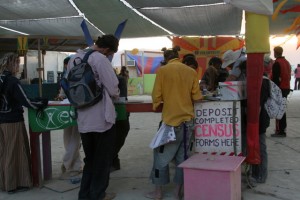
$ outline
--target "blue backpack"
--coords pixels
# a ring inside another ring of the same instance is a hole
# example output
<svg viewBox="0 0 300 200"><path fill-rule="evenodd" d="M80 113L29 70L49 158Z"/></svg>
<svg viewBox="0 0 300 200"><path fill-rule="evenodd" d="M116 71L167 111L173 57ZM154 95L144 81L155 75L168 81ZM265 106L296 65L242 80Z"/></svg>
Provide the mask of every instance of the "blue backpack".
<svg viewBox="0 0 300 200"><path fill-rule="evenodd" d="M91 67L88 62L88 57L96 50L91 50L86 53L83 59L77 56L74 60L74 67L67 73L67 77L63 77L60 82L61 86L65 93L71 105L78 109L88 107L93 105L102 100L103 96L103 85L99 86L95 80L94 73Z"/></svg>

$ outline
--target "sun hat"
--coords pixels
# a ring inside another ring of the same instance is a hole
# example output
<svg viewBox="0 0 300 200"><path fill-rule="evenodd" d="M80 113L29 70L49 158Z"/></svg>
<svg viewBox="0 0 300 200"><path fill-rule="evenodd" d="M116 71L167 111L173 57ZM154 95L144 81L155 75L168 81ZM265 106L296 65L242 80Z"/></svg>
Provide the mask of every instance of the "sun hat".
<svg viewBox="0 0 300 200"><path fill-rule="evenodd" d="M223 61L222 68L226 68L228 66L233 63L240 57L242 49L240 49L236 51L229 50L224 53L222 59Z"/></svg>

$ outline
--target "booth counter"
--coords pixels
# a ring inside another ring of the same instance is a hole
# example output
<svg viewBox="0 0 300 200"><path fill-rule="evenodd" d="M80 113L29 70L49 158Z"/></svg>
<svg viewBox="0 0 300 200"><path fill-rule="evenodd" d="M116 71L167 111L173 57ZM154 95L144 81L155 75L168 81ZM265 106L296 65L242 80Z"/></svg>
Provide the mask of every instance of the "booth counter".
<svg viewBox="0 0 300 200"><path fill-rule="evenodd" d="M240 131L241 127L240 118L240 101L202 101L202 102L195 103L195 141L196 152L217 155L239 155L241 151L241 136ZM42 187L43 179L48 180L52 178L51 138L51 131L63 129L69 126L76 125L76 120L72 116L75 110L68 104L64 104L60 102L50 102L48 107L41 113L39 113L35 110L29 109L28 112L32 165L33 182L34 186ZM131 102L115 104L117 115L117 120L127 119L126 112L154 112L152 109L152 103L140 101L141 102ZM38 136L42 135L42 160L41 158L40 141ZM162 105L158 110L157 112L162 112Z"/></svg>
<svg viewBox="0 0 300 200"><path fill-rule="evenodd" d="M52 177L52 167L51 144L51 131L63 129L69 126L73 126L77 124L75 118L73 117L75 113L74 108L68 104L66 104L59 102L49 102L48 107L41 112L39 112L33 109L28 109L29 132L30 136L30 143L32 163L32 167L33 185L38 187L42 187L43 180L50 180ZM117 115L117 120L121 120L126 119L126 104L115 104ZM42 159L41 156L40 143L39 136L42 135Z"/></svg>

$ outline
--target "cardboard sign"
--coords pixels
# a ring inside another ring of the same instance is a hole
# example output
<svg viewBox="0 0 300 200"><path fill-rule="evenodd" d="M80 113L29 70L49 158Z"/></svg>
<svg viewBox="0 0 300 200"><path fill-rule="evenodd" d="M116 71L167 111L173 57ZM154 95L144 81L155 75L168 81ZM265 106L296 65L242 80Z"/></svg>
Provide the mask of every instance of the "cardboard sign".
<svg viewBox="0 0 300 200"><path fill-rule="evenodd" d="M206 102L196 103L194 108L195 114L195 148L196 152L207 153L211 154L224 155L241 155L241 118L240 101L214 101L212 102Z"/></svg>

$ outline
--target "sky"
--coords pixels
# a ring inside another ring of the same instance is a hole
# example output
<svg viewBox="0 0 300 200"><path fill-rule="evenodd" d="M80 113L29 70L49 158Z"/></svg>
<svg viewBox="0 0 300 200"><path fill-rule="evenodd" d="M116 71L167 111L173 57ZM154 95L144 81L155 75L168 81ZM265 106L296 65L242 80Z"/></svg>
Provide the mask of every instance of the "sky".
<svg viewBox="0 0 300 200"><path fill-rule="evenodd" d="M121 39L119 45L119 51L114 57L113 64L114 66L118 66L120 61L120 55L126 50L130 51L134 49L143 50L159 51L164 47L171 48L172 46L172 42L169 38L165 37L151 37L149 38L141 38L125 39ZM300 47L297 51L296 48L297 40L296 36L290 37L292 36L277 37L274 36L270 37L270 44L271 58L274 59L273 52L272 52L274 47L278 45L283 47L284 51L283 54L290 63L295 66L296 64L300 64Z"/></svg>

